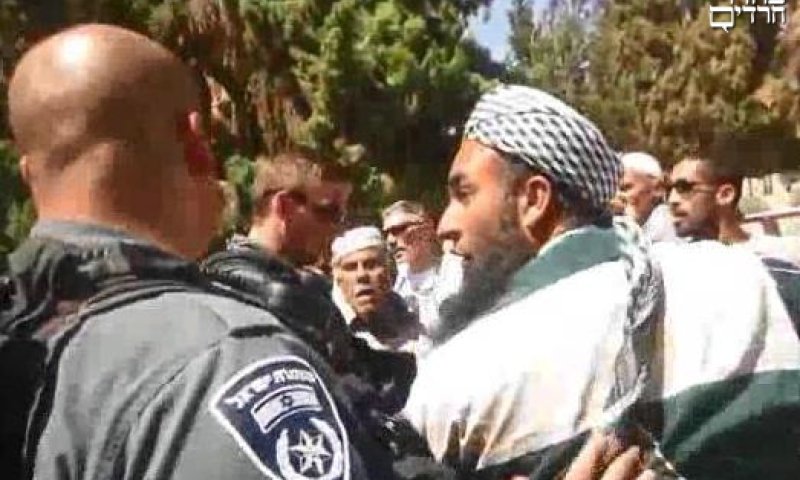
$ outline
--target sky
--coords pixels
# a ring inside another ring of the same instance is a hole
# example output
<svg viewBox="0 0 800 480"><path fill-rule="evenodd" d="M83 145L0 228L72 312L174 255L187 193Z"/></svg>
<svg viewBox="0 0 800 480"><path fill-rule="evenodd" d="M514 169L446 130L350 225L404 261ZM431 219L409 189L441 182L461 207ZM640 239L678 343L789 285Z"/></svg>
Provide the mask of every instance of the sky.
<svg viewBox="0 0 800 480"><path fill-rule="evenodd" d="M471 22L472 33L479 43L489 48L492 58L499 61L504 59L508 50L507 45L507 39L509 32L509 27L507 13L511 5L511 0L494 0L490 9L490 17L488 21L484 23L481 13ZM535 0L533 4L540 5L546 2L542 0Z"/></svg>

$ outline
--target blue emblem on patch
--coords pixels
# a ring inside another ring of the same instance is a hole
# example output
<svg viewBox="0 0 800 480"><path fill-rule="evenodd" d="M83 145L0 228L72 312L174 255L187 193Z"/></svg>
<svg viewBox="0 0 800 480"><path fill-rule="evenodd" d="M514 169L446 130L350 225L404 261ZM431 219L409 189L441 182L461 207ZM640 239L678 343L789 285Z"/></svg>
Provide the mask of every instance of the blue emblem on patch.
<svg viewBox="0 0 800 480"><path fill-rule="evenodd" d="M284 356L256 362L236 373L214 396L209 406L211 413L233 437L246 454L267 477L282 480L337 480L350 478L348 439L331 396L315 371L306 361L294 356Z"/></svg>

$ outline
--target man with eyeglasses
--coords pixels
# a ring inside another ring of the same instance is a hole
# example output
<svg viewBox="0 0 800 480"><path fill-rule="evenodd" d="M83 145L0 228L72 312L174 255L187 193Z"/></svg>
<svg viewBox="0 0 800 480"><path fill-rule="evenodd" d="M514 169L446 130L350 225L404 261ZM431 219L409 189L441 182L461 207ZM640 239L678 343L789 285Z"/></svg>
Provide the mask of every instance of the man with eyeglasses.
<svg viewBox="0 0 800 480"><path fill-rule="evenodd" d="M406 302L412 312L417 314L421 323L429 330L435 328L438 322L438 309L442 300L457 290L460 284L461 270L460 258L448 252L441 253L441 248L436 238L435 222L421 203L405 200L401 200L389 206L382 212L383 228L387 245L397 265L397 275L393 288Z"/></svg>
<svg viewBox="0 0 800 480"><path fill-rule="evenodd" d="M229 240L227 248L208 257L202 264L203 271L213 279L229 288L249 293L272 311L281 311L316 349L332 359L342 356L348 342L346 328L330 298L330 281L310 268L323 254L341 222L352 188L342 167L325 161L310 149L297 149L269 158L261 158L256 164L256 174L251 192L251 225L247 235L235 235Z"/></svg>
<svg viewBox="0 0 800 480"><path fill-rule="evenodd" d="M677 235L694 240L717 240L726 244L740 244L766 259L774 259L800 266L800 241L795 237L777 237L765 235L752 235L742 228L738 204L742 194L743 177L729 159L722 158L721 150L715 150L707 158L697 157L689 157L676 164L672 170L669 188L668 201L673 218Z"/></svg>
<svg viewBox="0 0 800 480"><path fill-rule="evenodd" d="M403 415L426 440L434 457L478 478L556 478L592 429L613 430L640 447L666 472L693 479L795 478L800 471L796 432L786 428L800 411L800 393L794 386L800 378L800 350L786 311L771 278L754 255L712 242L689 244L642 242L640 230L625 219L612 220L608 202L618 191L623 166L594 123L553 96L527 86L501 85L483 95L467 119L463 139L448 176L449 201L438 227L439 237L453 242L455 250L465 258L462 289L442 304L440 326L431 333L435 347L421 364Z"/></svg>
<svg viewBox="0 0 800 480"><path fill-rule="evenodd" d="M331 162L325 162L309 149L298 150L281 154L271 159L262 159L258 161L256 176L252 190L252 225L247 236L248 240L257 243L264 249L298 267L313 265L325 251L343 218L352 187L343 168Z"/></svg>
<svg viewBox="0 0 800 480"><path fill-rule="evenodd" d="M351 334L331 295L334 286L330 279L311 268L325 253L341 223L352 188L345 169L325 161L312 151L300 149L259 161L252 191L253 211L248 235L235 235L229 242L227 249L209 256L202 264L203 272L226 288L247 294L271 312L275 313L331 364L343 383L347 395L360 411L392 413L401 407L415 372L413 357L390 352L377 351Z"/></svg>
<svg viewBox="0 0 800 480"><path fill-rule="evenodd" d="M668 199L678 235L695 241L706 240L717 240L723 243L750 250L760 257L775 281L796 330L800 335L800 239L796 237L780 237L768 235L756 235L746 232L742 227L738 204L742 193L743 177L734 165L736 157L735 151L744 148L740 139L727 137L715 144L707 158L689 157L676 164L672 171Z"/></svg>

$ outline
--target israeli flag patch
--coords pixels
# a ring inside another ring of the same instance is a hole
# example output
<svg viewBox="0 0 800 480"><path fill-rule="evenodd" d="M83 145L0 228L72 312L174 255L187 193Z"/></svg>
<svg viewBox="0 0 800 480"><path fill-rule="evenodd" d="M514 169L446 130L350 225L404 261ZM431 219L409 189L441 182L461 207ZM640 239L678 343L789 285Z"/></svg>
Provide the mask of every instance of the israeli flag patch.
<svg viewBox="0 0 800 480"><path fill-rule="evenodd" d="M316 372L306 361L294 356L282 356L252 363L238 372L218 390L210 402L209 409L216 420L221 424L259 469L269 478L279 480L337 480L350 478L349 442L332 398Z"/></svg>

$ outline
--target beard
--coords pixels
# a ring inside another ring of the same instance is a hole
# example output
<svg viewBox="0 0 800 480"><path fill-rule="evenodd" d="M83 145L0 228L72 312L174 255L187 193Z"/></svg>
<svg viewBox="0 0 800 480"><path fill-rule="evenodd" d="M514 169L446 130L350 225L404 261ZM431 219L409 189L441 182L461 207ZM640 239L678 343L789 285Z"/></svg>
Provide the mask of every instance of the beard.
<svg viewBox="0 0 800 480"><path fill-rule="evenodd" d="M709 215L694 217L683 215L678 221L673 223L677 236L694 240L714 240L718 238L719 234L719 221L718 217Z"/></svg>
<svg viewBox="0 0 800 480"><path fill-rule="evenodd" d="M472 261L464 265L462 282L460 290L442 301L439 310L439 321L429 334L434 345L440 345L468 326L497 303L506 292L510 280L514 273L534 255L522 234L520 225L512 205L507 205L501 217L499 229L488 240L489 247L479 256L475 256Z"/></svg>

